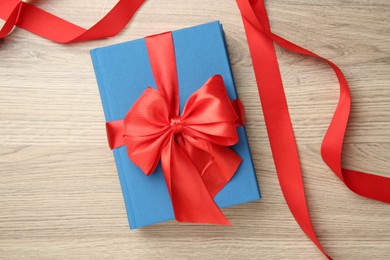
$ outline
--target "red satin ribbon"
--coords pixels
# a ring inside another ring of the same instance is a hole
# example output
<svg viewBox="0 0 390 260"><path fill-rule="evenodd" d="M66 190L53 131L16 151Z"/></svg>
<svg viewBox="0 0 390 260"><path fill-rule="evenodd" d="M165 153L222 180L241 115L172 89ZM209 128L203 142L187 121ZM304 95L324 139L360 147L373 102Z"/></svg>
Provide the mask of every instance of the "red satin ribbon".
<svg viewBox="0 0 390 260"><path fill-rule="evenodd" d="M93 40L115 36L124 28L145 0L119 0L112 10L93 26L87 30L81 27L49 13L28 3L18 0L0 0L0 18L6 21L0 32L0 39L8 35L15 25L40 36L59 43L69 43Z"/></svg>
<svg viewBox="0 0 390 260"><path fill-rule="evenodd" d="M234 174L242 161L240 157L228 147L237 143L238 139L236 125L243 122L237 115L242 115L242 105L238 100L231 102L228 97L222 77L218 75L214 75L198 90L189 98L181 115L179 115L179 96L176 63L172 36L170 32L146 38L146 45L157 89L148 88L133 105L123 120L107 122L107 133L110 147L114 148L125 145L130 159L147 175L151 174L155 169L160 159L165 179L171 198L176 220L183 222L203 223L229 225L230 224L213 200L214 196L227 184Z"/></svg>
<svg viewBox="0 0 390 260"><path fill-rule="evenodd" d="M332 170L345 184L349 188L357 194L373 199L390 203L390 178L375 175L342 168L341 163L342 146L350 110L351 97L347 82L342 72L334 63L288 41L276 35L271 32L263 0L236 0L242 16L250 50L254 69L271 147L280 184L286 201L295 219L306 234L327 258L331 259L325 252L315 234L307 208L297 148L281 78L273 42L288 50L305 55L321 59L329 64L336 74L340 85L340 94L339 101L332 120L323 140L321 150L322 158Z"/></svg>

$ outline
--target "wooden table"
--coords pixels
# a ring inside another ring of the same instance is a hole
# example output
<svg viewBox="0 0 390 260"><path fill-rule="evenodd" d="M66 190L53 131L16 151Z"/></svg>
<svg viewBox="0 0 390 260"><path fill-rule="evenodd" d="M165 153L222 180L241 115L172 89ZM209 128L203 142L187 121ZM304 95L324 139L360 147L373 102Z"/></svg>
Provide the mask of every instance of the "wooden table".
<svg viewBox="0 0 390 260"><path fill-rule="evenodd" d="M217 0L150 0L143 6L130 25L117 37L99 41L67 45L59 45L18 29L0 43L0 258L5 259L324 259L301 231L287 208L280 190L272 159L243 27L235 1ZM233 223L233 227L202 226L170 222L129 232L123 200L112 154L106 143L104 119L97 87L88 51L92 48L135 39L160 32L191 26L219 19L224 24L232 66L239 94L247 109L247 130L256 169L263 196L263 200L223 210ZM390 1L346 0L270 0L266 2L273 31L332 60L341 67L349 81L353 97L352 113L344 147L343 164L354 169L378 173L390 177L390 8ZM390 206L363 198L350 192L325 165L319 154L320 144L336 104L339 90L334 74L326 64L276 48L301 157L308 202L317 233L327 251L336 259L390 259ZM113 6L116 1L74 0L70 1L34 1L42 8L88 28Z"/></svg>

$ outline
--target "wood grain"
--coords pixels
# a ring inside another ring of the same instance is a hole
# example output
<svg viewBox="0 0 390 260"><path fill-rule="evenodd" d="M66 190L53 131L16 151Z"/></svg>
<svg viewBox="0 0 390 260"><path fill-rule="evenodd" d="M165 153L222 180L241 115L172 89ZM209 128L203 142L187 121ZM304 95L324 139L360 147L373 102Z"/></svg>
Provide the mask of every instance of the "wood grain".
<svg viewBox="0 0 390 260"><path fill-rule="evenodd" d="M128 27L118 36L111 39L62 46L18 29L0 43L0 259L324 259L304 235L289 212L281 193L274 168L241 19L234 1L211 0L148 0ZM233 223L233 227L202 226L170 222L129 232L119 183L112 155L106 144L103 113L88 51L93 48L135 39L164 31L186 27L219 19L225 28L232 66L239 94L247 108L247 128L255 165L263 197L262 201L223 210ZM353 106L344 149L344 165L355 169L373 172L389 177L390 155L390 2L386 0L311 0L268 0L266 2L273 31L333 61L341 67L349 81L353 97ZM362 198L349 191L323 163L319 154L321 140L329 123L338 98L338 86L332 71L323 63L276 48L301 157L308 201L316 231L326 250L336 259L390 259L390 206ZM115 4L115 0L73 0L69 1L33 1L36 5L85 27L92 25Z"/></svg>

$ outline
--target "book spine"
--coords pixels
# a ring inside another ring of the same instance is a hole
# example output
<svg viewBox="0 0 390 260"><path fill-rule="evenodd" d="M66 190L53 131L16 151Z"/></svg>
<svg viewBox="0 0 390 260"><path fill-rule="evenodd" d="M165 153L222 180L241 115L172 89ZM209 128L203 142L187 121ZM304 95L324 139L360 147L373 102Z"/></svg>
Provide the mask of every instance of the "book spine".
<svg viewBox="0 0 390 260"><path fill-rule="evenodd" d="M121 156L121 149L125 149L122 147L113 150L114 157L122 191L123 197L128 218L128 222L131 229L137 228L137 224L132 205L132 200L130 194L130 190L126 178L126 174L124 170L123 163ZM112 121L113 118L111 112L108 96L107 89L108 87L105 82L103 73L101 72L102 65L99 58L99 49L95 49L90 51L93 65L95 71L97 82L105 116L106 121Z"/></svg>
<svg viewBox="0 0 390 260"><path fill-rule="evenodd" d="M234 80L233 73L231 66L230 58L229 57L228 48L226 40L225 33L223 29L223 27L221 23L219 23L221 35L222 36L225 52L225 56L229 67L230 73L234 87L235 92L237 99L238 97L238 95L236 85ZM238 128L243 128L244 130L242 134L243 135L248 146L249 154L249 158L250 158L253 171L253 182L255 182L257 186L257 190L258 194L257 193L259 200L261 197L261 193L256 174L254 173L256 172L254 166L253 162L252 153L250 150L250 147L248 139L246 132L245 126L242 126Z"/></svg>

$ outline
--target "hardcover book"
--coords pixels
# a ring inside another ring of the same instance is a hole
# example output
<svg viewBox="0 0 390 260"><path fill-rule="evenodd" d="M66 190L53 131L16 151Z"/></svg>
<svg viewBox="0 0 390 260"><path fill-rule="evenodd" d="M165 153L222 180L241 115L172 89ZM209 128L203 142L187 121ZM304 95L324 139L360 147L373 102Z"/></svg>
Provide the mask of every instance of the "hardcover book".
<svg viewBox="0 0 390 260"><path fill-rule="evenodd" d="M147 87L156 88L154 79L145 44L145 39L139 39L123 43L91 50L91 55L98 84L106 121L121 120ZM218 21L172 32L176 62L179 87L180 108L182 111L186 100L213 75L217 74L221 75L224 81L228 95L231 100L236 99L237 95L231 71L222 26ZM151 175L147 176L129 159L126 147L122 146L113 150L130 227L132 229L167 221L175 219L170 197L160 164ZM245 128L241 126L237 128L239 138L239 142L231 148L242 158L242 162L235 174L227 185L215 196L214 200L220 208L228 207L260 199L260 194L252 161Z"/></svg>

